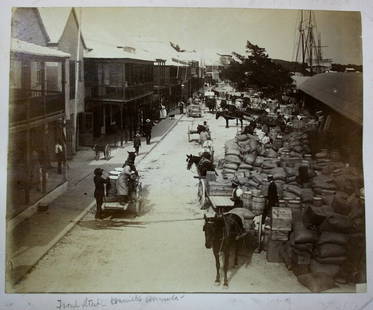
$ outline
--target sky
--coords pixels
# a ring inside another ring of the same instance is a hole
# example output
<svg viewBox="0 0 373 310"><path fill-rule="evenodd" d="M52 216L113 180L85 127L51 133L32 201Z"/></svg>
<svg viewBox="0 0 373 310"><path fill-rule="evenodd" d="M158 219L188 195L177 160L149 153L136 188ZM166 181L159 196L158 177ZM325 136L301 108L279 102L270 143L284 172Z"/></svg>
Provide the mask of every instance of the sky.
<svg viewBox="0 0 373 310"><path fill-rule="evenodd" d="M133 36L176 42L183 48L200 51L216 51L226 53L236 52L244 53L246 40L265 48L271 58L294 61L296 53L297 32L300 16L299 10L242 9L188 8L125 8L82 8L82 29L87 41L94 40L103 42L111 37L119 38L124 41ZM321 35L322 51L324 58L331 58L334 63L349 64L362 64L361 39L361 24L360 13L344 11L313 11L318 31Z"/></svg>

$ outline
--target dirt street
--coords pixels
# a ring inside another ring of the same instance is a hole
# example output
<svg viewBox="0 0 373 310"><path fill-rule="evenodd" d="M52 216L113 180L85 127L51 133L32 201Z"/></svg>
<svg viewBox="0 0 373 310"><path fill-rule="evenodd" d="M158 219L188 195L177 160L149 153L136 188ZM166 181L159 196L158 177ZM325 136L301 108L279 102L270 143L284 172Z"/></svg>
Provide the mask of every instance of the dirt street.
<svg viewBox="0 0 373 310"><path fill-rule="evenodd" d="M251 260L248 249L243 249L240 254L238 268L231 267L229 273L230 282L228 289L214 285L215 273L215 265L212 251L205 248L202 228L204 211L200 210L197 198L197 190L198 180L193 178L196 170L186 171L186 154L197 154L199 149L196 142L187 143L187 128L192 122L191 118L184 117L168 135L138 166L144 187L145 201L143 214L137 217L127 216L95 222L93 210L43 258L28 276L15 287L16 292L214 292L309 292L283 264L266 262L265 253L253 254ZM216 160L223 157L223 142L233 137L237 129L235 122L230 121L231 128L225 129L224 119L215 120L215 115L204 114L211 128L214 143ZM351 287L331 289L331 292L352 291ZM203 119L195 119L195 125Z"/></svg>

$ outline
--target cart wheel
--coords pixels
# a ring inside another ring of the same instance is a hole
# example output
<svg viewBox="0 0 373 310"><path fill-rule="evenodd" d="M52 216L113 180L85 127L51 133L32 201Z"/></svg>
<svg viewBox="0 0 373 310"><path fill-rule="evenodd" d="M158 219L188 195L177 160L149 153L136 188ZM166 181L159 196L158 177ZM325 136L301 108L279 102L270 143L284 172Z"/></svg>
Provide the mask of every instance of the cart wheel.
<svg viewBox="0 0 373 310"><path fill-rule="evenodd" d="M142 199L142 185L143 184L139 183L136 189L136 194L135 211L136 215L139 215L141 211Z"/></svg>
<svg viewBox="0 0 373 310"><path fill-rule="evenodd" d="M205 206L206 202L206 190L205 183L200 179L198 187L198 196L201 208L202 210Z"/></svg>
<svg viewBox="0 0 373 310"><path fill-rule="evenodd" d="M105 147L105 159L108 160L110 159L111 151L110 145L108 143Z"/></svg>

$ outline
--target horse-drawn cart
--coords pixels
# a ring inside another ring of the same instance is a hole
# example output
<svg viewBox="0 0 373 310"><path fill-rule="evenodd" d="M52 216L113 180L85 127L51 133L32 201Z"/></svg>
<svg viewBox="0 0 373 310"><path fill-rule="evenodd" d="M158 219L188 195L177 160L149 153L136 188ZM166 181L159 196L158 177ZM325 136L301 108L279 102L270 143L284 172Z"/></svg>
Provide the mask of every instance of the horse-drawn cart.
<svg viewBox="0 0 373 310"><path fill-rule="evenodd" d="M120 173L122 172L123 168L114 168L116 169L110 172L110 186L106 186L105 190L106 194L103 199L102 210L119 211L127 211L132 212L137 215L139 215L141 211L143 202L142 191L142 184L139 177L131 180L132 184L132 188L131 195L129 202L122 203L120 198L117 194L116 183Z"/></svg>
<svg viewBox="0 0 373 310"><path fill-rule="evenodd" d="M211 206L211 207L217 215L221 215L226 213L230 211L234 208L234 203L231 199L233 189L230 183L216 181L212 181L214 178L208 173L207 177L199 177L198 194L198 198L202 209L206 209ZM249 200L244 197L244 207L250 210L255 216L255 223L256 223L254 231L257 233L258 241L258 245L260 249L262 238L262 210L253 209L251 203L249 203Z"/></svg>

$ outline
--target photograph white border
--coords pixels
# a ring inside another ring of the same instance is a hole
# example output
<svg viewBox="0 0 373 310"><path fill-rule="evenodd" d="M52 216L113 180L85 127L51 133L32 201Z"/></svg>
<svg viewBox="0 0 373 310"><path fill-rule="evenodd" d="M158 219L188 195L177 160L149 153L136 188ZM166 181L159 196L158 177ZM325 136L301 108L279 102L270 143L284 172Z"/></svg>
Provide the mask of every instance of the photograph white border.
<svg viewBox="0 0 373 310"><path fill-rule="evenodd" d="M3 134L0 149L1 170L0 177L0 189L1 209L0 224L2 228L1 237L1 265L0 309L38 309L58 309L60 298L74 306L75 301L80 307L74 309L177 309L231 309L272 309L281 310L300 309L304 310L325 309L360 310L373 308L372 286L368 285L366 293L342 294L192 294L153 294L149 295L133 294L4 294L5 238L6 223L5 219L6 205L6 195L8 118L9 53L10 47L10 27L11 7L26 6L30 7L41 6L107 7L111 6L186 7L197 7L291 9L333 10L361 11L362 21L363 55L364 103L364 166L367 228L367 280L370 284L372 280L371 264L372 254L371 242L373 230L369 227L373 214L369 206L373 200L373 195L371 190L373 171L372 136L373 120L373 73L372 69L373 59L373 1L369 0L248 0L244 1L234 0L207 1L183 0L178 1L164 0L136 0L129 1L108 0L1 0L0 21L0 84L1 89L0 122ZM105 307L83 306L86 298L90 299L94 302L105 303ZM123 302L112 305L112 296L121 298Z"/></svg>

